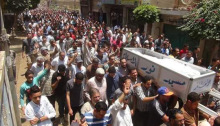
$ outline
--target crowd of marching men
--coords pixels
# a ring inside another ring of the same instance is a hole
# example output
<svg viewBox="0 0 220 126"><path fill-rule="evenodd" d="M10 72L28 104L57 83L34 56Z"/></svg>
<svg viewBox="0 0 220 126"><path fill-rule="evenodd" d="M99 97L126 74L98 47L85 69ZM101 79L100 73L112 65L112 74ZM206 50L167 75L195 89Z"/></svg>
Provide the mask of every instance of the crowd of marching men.
<svg viewBox="0 0 220 126"><path fill-rule="evenodd" d="M185 103L181 103L177 96L166 87L160 87L156 81L151 76L140 76L137 69L133 66L129 64L125 58L121 56L121 52L124 47L144 48L164 54L193 64L200 65L202 61L198 58L199 48L197 47L191 52L186 44L182 50L177 48L173 49L168 39L166 39L162 33L155 41L151 35L141 34L138 28L134 33L126 25L121 28L117 25L112 28L108 27L105 23L92 20L92 18L82 18L75 12L60 10L36 9L30 11L24 20L26 28L27 36L22 45L22 58L27 61L27 71L24 73L26 80L20 87L20 104L23 112L31 125L42 126L53 126L55 119L59 119L59 123L63 125L100 126L158 126L162 125L175 126L197 126L201 125L214 126L220 126L220 117L211 117L205 113L199 112L197 108L201 98L200 94L193 92L189 93ZM218 112L218 99L211 98L207 106ZM219 90L219 79L220 75L216 73L215 83L213 88ZM199 124L199 115L204 117L209 122ZM58 114L56 117L55 105L57 101ZM213 58L213 63L210 69L215 69L217 65L215 65ZM79 113L80 119L75 118L76 113ZM178 100L179 105L175 106Z"/></svg>

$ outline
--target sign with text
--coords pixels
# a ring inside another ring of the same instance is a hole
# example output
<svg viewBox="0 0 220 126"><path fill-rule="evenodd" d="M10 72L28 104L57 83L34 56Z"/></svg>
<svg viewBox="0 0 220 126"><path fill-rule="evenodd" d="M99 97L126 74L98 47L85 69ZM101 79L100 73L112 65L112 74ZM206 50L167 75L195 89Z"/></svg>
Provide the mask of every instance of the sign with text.
<svg viewBox="0 0 220 126"><path fill-rule="evenodd" d="M127 51L123 52L122 58L123 57L124 58L136 67L138 66L138 58L140 58L136 55L130 52Z"/></svg>
<svg viewBox="0 0 220 126"><path fill-rule="evenodd" d="M143 59L145 58L140 58L138 67L140 71L141 70L145 75L148 75L154 77L156 79L158 79L159 71L159 69L160 67L154 63L149 61L150 60Z"/></svg>

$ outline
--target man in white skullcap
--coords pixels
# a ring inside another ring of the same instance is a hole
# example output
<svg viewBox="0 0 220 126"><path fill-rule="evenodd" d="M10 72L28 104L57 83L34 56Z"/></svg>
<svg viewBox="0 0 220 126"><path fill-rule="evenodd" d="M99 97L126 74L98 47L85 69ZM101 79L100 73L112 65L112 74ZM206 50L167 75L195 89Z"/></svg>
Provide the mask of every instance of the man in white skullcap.
<svg viewBox="0 0 220 126"><path fill-rule="evenodd" d="M88 92L92 89L90 88L95 88L99 90L100 94L101 100L106 102L107 98L106 95L106 91L107 87L106 78L104 77L105 73L104 69L102 68L98 68L96 71L95 76L89 79L86 86L85 87L85 91ZM90 101L90 96L89 98L87 93L86 95L87 97Z"/></svg>

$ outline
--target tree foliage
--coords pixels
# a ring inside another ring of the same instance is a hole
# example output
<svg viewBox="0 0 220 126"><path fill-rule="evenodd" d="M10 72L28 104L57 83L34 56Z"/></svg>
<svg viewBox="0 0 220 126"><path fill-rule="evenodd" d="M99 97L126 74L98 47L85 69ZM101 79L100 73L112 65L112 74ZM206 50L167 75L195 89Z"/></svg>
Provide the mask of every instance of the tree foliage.
<svg viewBox="0 0 220 126"><path fill-rule="evenodd" d="M5 8L9 11L14 12L12 13L16 13L18 14L22 12L26 9L33 9L37 7L37 6L40 2L40 0L5 0Z"/></svg>
<svg viewBox="0 0 220 126"><path fill-rule="evenodd" d="M137 7L136 7L133 12L134 14L135 19L140 23L148 23L159 22L159 11L156 6L150 5L141 5Z"/></svg>
<svg viewBox="0 0 220 126"><path fill-rule="evenodd" d="M194 7L189 14L184 17L186 21L186 24L185 24L180 27L179 27L182 31L186 31L190 34L189 35L195 38L204 39L212 39L219 40L220 38L220 4L219 0L202 0L201 2L194 6Z"/></svg>

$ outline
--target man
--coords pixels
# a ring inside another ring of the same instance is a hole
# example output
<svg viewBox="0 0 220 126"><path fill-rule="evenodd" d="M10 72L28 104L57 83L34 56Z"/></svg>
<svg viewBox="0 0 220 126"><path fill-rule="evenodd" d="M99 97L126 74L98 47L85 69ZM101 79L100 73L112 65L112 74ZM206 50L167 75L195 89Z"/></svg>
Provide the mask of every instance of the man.
<svg viewBox="0 0 220 126"><path fill-rule="evenodd" d="M213 58L211 63L212 64L208 66L208 69L210 69L216 72L219 72L219 66L220 62L218 58Z"/></svg>
<svg viewBox="0 0 220 126"><path fill-rule="evenodd" d="M27 120L31 122L30 123L31 125L40 126L53 126L53 124L50 119L56 116L56 112L55 110L51 104L45 96L41 96L41 94L40 90L38 86L34 85L34 86L30 88L30 92L31 102L28 103L26 108L25 111L25 115Z"/></svg>
<svg viewBox="0 0 220 126"><path fill-rule="evenodd" d="M133 66L132 66L128 69L129 75L131 80L132 86L136 84L141 82L141 80L138 76L138 74L137 69Z"/></svg>
<svg viewBox="0 0 220 126"><path fill-rule="evenodd" d="M105 75L106 80L107 84L107 93L106 91L107 95L107 98L110 105L111 105L113 97L114 92L119 88L119 78L123 76L119 73L117 72L116 71L114 66L110 67L108 70L108 74Z"/></svg>
<svg viewBox="0 0 220 126"><path fill-rule="evenodd" d="M173 110L172 108L169 112L169 125L172 126L186 126L184 124L185 120L183 114L184 113L180 110L175 108Z"/></svg>
<svg viewBox="0 0 220 126"><path fill-rule="evenodd" d="M117 100L110 106L108 112L109 110L112 116L112 125L115 126L133 126L132 120L131 117L131 113L130 109L128 105L128 101L130 92L130 85L123 84L122 91L123 91L119 98L117 98Z"/></svg>
<svg viewBox="0 0 220 126"><path fill-rule="evenodd" d="M108 111L108 108L105 102L101 101L99 102L97 102L95 106L95 109L94 110L84 114L86 122L88 123L88 126L111 126L112 121L112 117L111 116L110 111Z"/></svg>
<svg viewBox="0 0 220 126"><path fill-rule="evenodd" d="M209 120L209 116L203 113L199 112L198 108L197 108L199 104L200 100L200 95L194 92L192 92L188 94L186 103L184 105L182 109L181 109L183 113L185 120L185 126L198 126L199 117L199 113L208 120Z"/></svg>
<svg viewBox="0 0 220 126"><path fill-rule="evenodd" d="M66 45L65 41L63 41L65 37L63 34L57 42L56 40L56 44L59 45L61 51L64 52L65 52L65 55L67 50L65 50L66 48L65 47L65 43Z"/></svg>
<svg viewBox="0 0 220 126"><path fill-rule="evenodd" d="M198 55L200 52L200 48L199 47L195 47L193 51L192 57L194 58L194 63L192 64L199 65L201 64L201 59L198 59Z"/></svg>
<svg viewBox="0 0 220 126"><path fill-rule="evenodd" d="M104 64L108 62L108 56L106 55L104 55L104 50L102 48L98 48L97 51L98 54L96 56L98 59L100 64L104 65Z"/></svg>
<svg viewBox="0 0 220 126"><path fill-rule="evenodd" d="M153 81L151 77L147 76L144 76L142 80L141 86L136 87L134 90L136 98L137 98L136 103L136 107L134 117L134 124L139 126L143 126L147 124L149 115L150 114L149 111L150 104L157 96L153 88L151 88L152 81Z"/></svg>
<svg viewBox="0 0 220 126"><path fill-rule="evenodd" d="M164 40L163 41L164 35L165 34L162 34L157 37L159 38L155 40L155 50L156 48L160 49L162 45Z"/></svg>
<svg viewBox="0 0 220 126"><path fill-rule="evenodd" d="M48 48L48 47L50 44L47 40L46 36L43 36L42 38L42 42L39 43L39 44L41 48L44 47Z"/></svg>
<svg viewBox="0 0 220 126"><path fill-rule="evenodd" d="M51 88L52 75L53 75L55 71L50 68L49 67L47 74L40 80L40 84L39 82L41 89L40 87L42 95L48 96L47 97L51 104L54 103L51 101L54 101L53 97L51 97L52 95L52 86ZM44 70L48 64L50 67L51 65L50 61L46 60L44 63ZM37 74L40 75L43 71L43 70L39 73Z"/></svg>
<svg viewBox="0 0 220 126"><path fill-rule="evenodd" d="M86 68L82 65L83 63L83 59L82 61L81 57L77 57L78 53L77 55L74 55L73 59L74 57L73 61L75 58L76 64L76 65L71 64L67 65L69 66L69 70L71 71L71 78L74 78L76 74L76 73L80 72L83 73L84 76L86 73ZM71 62L73 62L72 60Z"/></svg>
<svg viewBox="0 0 220 126"><path fill-rule="evenodd" d="M61 52L60 51L59 56L52 60L51 65L52 65L52 69L56 71L57 70L59 65L63 64L63 65L67 66L68 61L68 57L66 55L65 57L65 52Z"/></svg>
<svg viewBox="0 0 220 126"><path fill-rule="evenodd" d="M32 66L30 70L32 70L34 73L34 77L36 77L40 71L44 69L43 62L44 62L44 58L40 56L38 57L37 57L36 61Z"/></svg>
<svg viewBox="0 0 220 126"><path fill-rule="evenodd" d="M150 106L149 117L148 125L151 126L158 126L164 123L168 123L169 122L169 118L167 114L168 110L168 103L170 100L172 103L170 108L174 108L175 104L176 104L177 98L173 99L171 100L171 97L174 93L170 91L169 90L168 88L164 87L160 87L157 92L159 96L156 98L154 100L151 104Z"/></svg>
<svg viewBox="0 0 220 126"><path fill-rule="evenodd" d="M27 104L30 100L31 102L30 93L29 95L30 91L30 88L35 85L39 86L39 81L45 76L47 72L50 67L48 64L47 64L45 68L41 74L35 77L34 78L34 74L33 71L29 70L28 69L25 73L26 82L23 83L20 88L20 102L22 109L23 112L25 112L25 106L24 99L24 95L26 95L26 102Z"/></svg>
<svg viewBox="0 0 220 126"><path fill-rule="evenodd" d="M73 40L70 36L70 33L68 33L70 32L66 33L66 38L63 40L65 44L65 50L68 51L69 47L70 49L73 42Z"/></svg>
<svg viewBox="0 0 220 126"><path fill-rule="evenodd" d="M30 69L32 64L35 60L36 58L33 54L33 53L35 46L35 42L33 38L32 40L32 35L31 33L27 33L27 38L23 40L22 49L22 58L25 58L26 56L27 60L27 64L29 69Z"/></svg>
<svg viewBox="0 0 220 126"><path fill-rule="evenodd" d="M53 90L53 95L54 99L58 102L59 108L59 112L60 122L63 123L64 123L64 119L67 123L68 120L67 115L68 112L66 104L66 84L69 79L69 74L67 73L69 73L65 66L65 65L62 64L58 66L58 70L54 73L52 77L52 81L51 86ZM55 106L55 102L54 100L52 105Z"/></svg>
<svg viewBox="0 0 220 126"><path fill-rule="evenodd" d="M180 55L179 53L180 57L181 58L182 58L186 56L189 50L189 45L188 44L184 44L184 46L182 50L180 50Z"/></svg>
<svg viewBox="0 0 220 126"><path fill-rule="evenodd" d="M105 73L104 69L102 68L98 68L95 73L95 77L93 77L89 79L85 88L85 91L88 92L90 92L88 91L92 88L97 88L99 90L101 98L101 100L106 101L107 99L106 93L107 87L106 78L104 77ZM90 98L87 94L87 98L90 99Z"/></svg>
<svg viewBox="0 0 220 126"><path fill-rule="evenodd" d="M81 115L81 108L84 103L83 94L83 86L82 81L83 83L84 75L80 72L78 72L77 74L76 72L75 79L72 79L67 82L66 92L66 96L67 104L69 112L70 118L70 125L72 121L73 120L75 119L75 115L78 111Z"/></svg>
<svg viewBox="0 0 220 126"><path fill-rule="evenodd" d="M116 60L115 62L115 56L114 55L110 55L109 57L109 61L103 65L104 70L107 72L110 67L115 67L117 70L116 62L115 64Z"/></svg>
<svg viewBox="0 0 220 126"><path fill-rule="evenodd" d="M47 61L51 61L50 57L50 53L49 55L47 47L41 47L41 52L40 57L41 55L44 59L44 61L49 60Z"/></svg>
<svg viewBox="0 0 220 126"><path fill-rule="evenodd" d="M179 59L179 48L174 48L176 49L172 50L172 54L171 54L168 56L176 59Z"/></svg>
<svg viewBox="0 0 220 126"><path fill-rule="evenodd" d="M86 74L87 80L88 80L93 77L95 76L95 71L96 73L97 68L101 68L101 65L99 65L99 60L96 58L95 57L92 61L92 64L89 65L86 70Z"/></svg>
<svg viewBox="0 0 220 126"><path fill-rule="evenodd" d="M56 58L59 54L59 52L61 52L60 46L57 44L56 45L56 41L53 39L52 39L49 41L50 43L49 47L48 45L48 50L52 59Z"/></svg>
<svg viewBox="0 0 220 126"><path fill-rule="evenodd" d="M128 74L128 69L127 60L125 58L121 58L120 61L120 65L118 69L118 72L124 76L127 76Z"/></svg>
<svg viewBox="0 0 220 126"><path fill-rule="evenodd" d="M84 114L90 111L93 111L96 103L100 101L100 94L98 89L94 88L92 88L89 92L89 94L91 98L91 100L87 102L82 106L81 110L81 114Z"/></svg>
<svg viewBox="0 0 220 126"><path fill-rule="evenodd" d="M188 51L185 57L184 57L180 60L193 64L194 60L194 58L192 56L192 52L190 51Z"/></svg>

